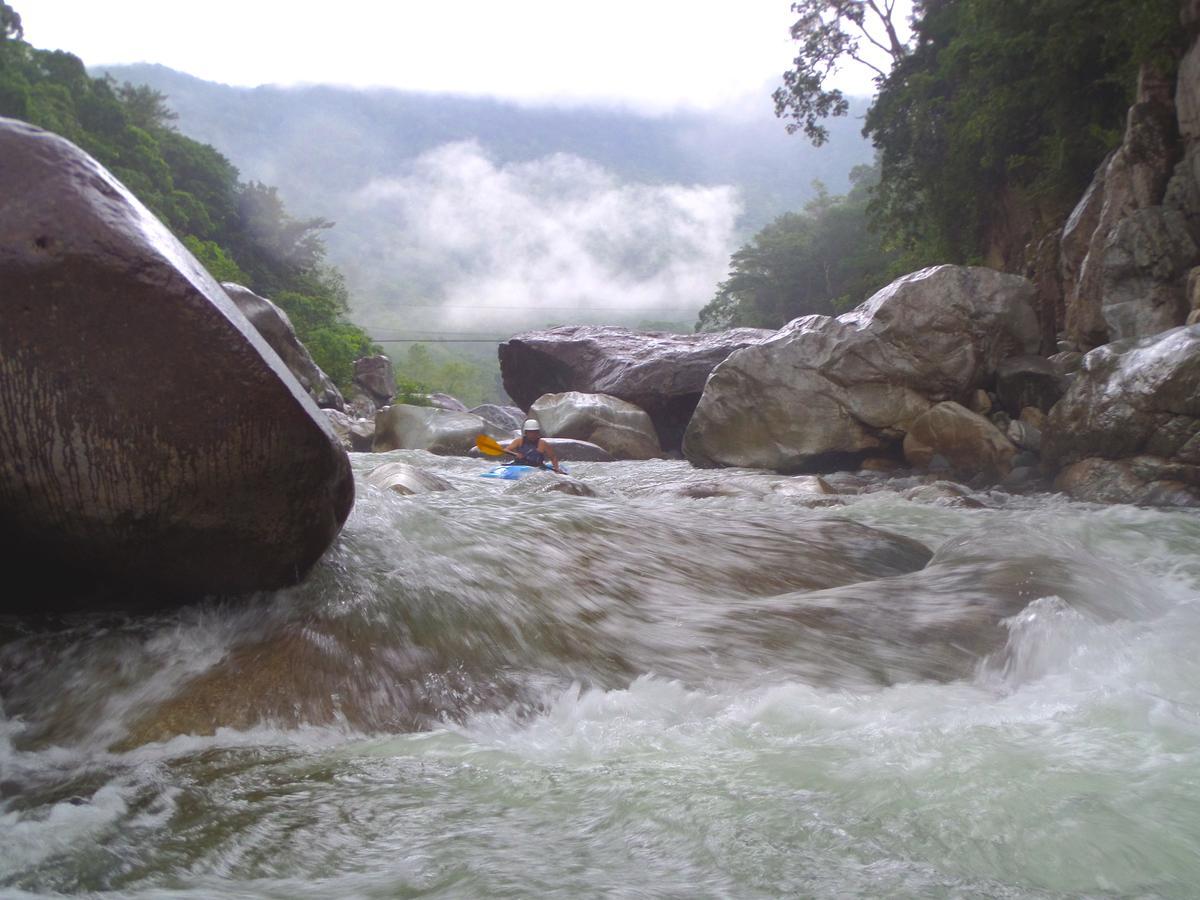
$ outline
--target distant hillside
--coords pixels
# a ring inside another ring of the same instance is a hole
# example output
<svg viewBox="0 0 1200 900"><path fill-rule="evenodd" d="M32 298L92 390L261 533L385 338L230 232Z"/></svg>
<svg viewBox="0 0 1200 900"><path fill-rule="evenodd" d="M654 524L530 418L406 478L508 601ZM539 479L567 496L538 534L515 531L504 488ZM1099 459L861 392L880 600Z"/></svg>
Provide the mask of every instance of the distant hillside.
<svg viewBox="0 0 1200 900"><path fill-rule="evenodd" d="M759 109L732 115L686 113L657 117L600 109L526 107L490 99L381 90L363 91L323 86L243 89L203 81L159 65L109 67L116 81L148 85L166 94L184 134L215 146L239 168L242 177L277 185L288 207L300 215L324 216L338 223L327 235L331 260L345 272L358 318L377 334L396 327L471 330L484 326L531 327L579 317L564 312L578 307L613 321L663 320L691 323L725 273L730 254L742 240L780 213L801 208L818 178L835 194L847 191L849 169L872 158L855 116L834 121L830 145L815 151L802 138L789 136L771 113L767 86ZM485 315L420 313L421 307L483 306ZM513 305L541 310L529 316L512 312Z"/></svg>

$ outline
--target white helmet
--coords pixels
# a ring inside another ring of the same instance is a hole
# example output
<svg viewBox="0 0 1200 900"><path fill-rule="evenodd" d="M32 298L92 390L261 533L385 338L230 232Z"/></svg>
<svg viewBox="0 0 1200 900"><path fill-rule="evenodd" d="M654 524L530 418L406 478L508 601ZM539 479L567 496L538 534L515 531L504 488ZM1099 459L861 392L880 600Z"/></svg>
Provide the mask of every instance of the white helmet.
<svg viewBox="0 0 1200 900"><path fill-rule="evenodd" d="M522 431L535 431L540 432L540 424L537 419L531 418L525 420Z"/></svg>

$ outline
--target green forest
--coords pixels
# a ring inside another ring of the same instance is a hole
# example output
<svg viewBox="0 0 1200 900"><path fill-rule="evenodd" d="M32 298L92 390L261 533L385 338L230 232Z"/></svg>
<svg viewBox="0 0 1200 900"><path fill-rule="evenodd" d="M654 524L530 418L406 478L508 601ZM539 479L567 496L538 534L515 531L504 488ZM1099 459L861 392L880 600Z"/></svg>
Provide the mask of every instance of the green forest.
<svg viewBox="0 0 1200 900"><path fill-rule="evenodd" d="M831 197L775 219L732 256L730 274L699 316L698 331L740 325L778 327L797 315L843 312L898 275L938 263L983 264L1015 272L1024 268L1026 247L1064 222L1107 153L1118 144L1142 65L1171 78L1183 45L1177 0L919 0L914 4L911 37L905 42L892 5L848 0L804 0L792 4L798 58L774 96L777 115L818 146L827 139L829 118L847 115L850 99L823 84L832 65L862 64L874 69L877 92L862 129L875 148L876 164L845 197ZM860 51L870 42L887 51L889 62L881 68Z"/></svg>
<svg viewBox="0 0 1200 900"><path fill-rule="evenodd" d="M81 60L67 52L38 50L24 41L19 13L0 1L0 116L20 119L62 135L95 157L154 212L219 281L235 281L274 301L287 312L300 338L321 368L345 391L351 386L354 359L380 351L363 330L348 320L349 299L341 274L326 262L322 232L333 224L321 218L298 219L289 215L276 189L258 182L240 182L238 170L215 149L179 134L172 125L175 116L162 93L152 89L89 76Z"/></svg>

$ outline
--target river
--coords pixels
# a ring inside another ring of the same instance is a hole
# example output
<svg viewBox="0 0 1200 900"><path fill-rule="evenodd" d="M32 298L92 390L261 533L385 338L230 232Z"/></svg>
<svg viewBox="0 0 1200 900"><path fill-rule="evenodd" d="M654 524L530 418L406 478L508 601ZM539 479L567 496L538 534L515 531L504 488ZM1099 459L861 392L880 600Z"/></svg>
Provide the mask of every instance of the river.
<svg viewBox="0 0 1200 900"><path fill-rule="evenodd" d="M546 491L550 474L514 484L477 477L487 463L400 451L353 457L359 499L338 541L302 586L268 595L136 617L105 615L0 622L0 891L4 896L201 897L1196 897L1200 868L1200 514L1074 503L1060 496L974 492L967 501L902 479L832 479L835 495L813 480L740 470L698 471L679 461L571 466L596 497ZM365 472L384 461L405 461L447 478L455 489L403 497L366 484Z"/></svg>

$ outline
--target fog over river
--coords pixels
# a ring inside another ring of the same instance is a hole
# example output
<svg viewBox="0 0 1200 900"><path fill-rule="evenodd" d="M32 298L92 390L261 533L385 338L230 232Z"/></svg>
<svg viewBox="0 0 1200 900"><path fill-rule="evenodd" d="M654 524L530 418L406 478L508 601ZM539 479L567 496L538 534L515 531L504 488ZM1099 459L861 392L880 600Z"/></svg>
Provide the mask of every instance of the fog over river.
<svg viewBox="0 0 1200 900"><path fill-rule="evenodd" d="M335 545L302 586L277 593L147 616L0 621L0 893L7 896L200 897L1195 897L1200 866L1200 514L1080 503L1055 495L970 494L878 475L791 478L746 470L700 471L678 461L569 465L596 497L554 492L550 473L515 483L479 478L487 462L400 451L350 456L358 478L356 507ZM455 489L403 497L371 486L362 476L382 462L404 461L447 478Z"/></svg>

